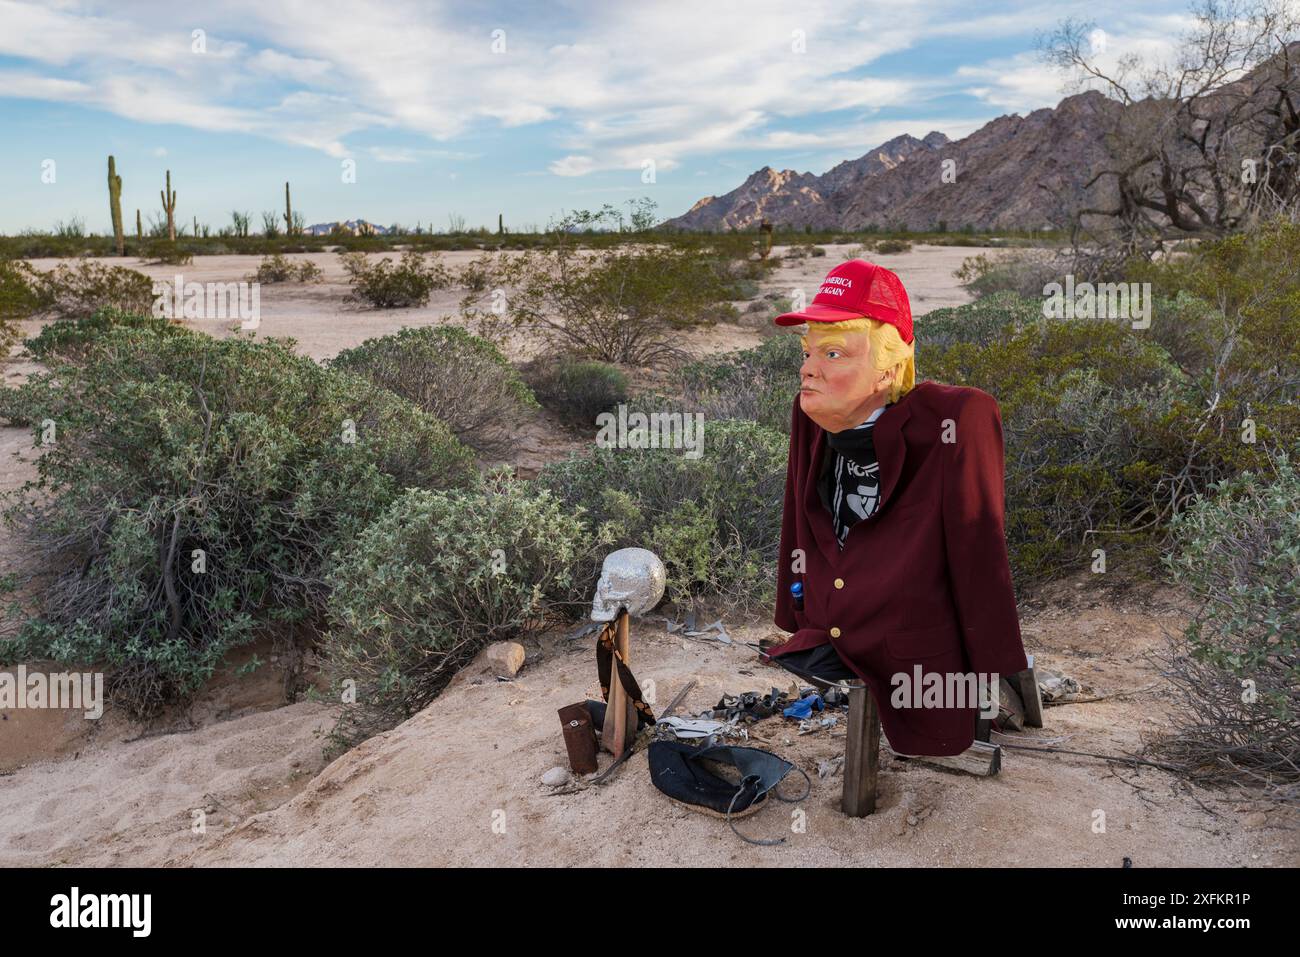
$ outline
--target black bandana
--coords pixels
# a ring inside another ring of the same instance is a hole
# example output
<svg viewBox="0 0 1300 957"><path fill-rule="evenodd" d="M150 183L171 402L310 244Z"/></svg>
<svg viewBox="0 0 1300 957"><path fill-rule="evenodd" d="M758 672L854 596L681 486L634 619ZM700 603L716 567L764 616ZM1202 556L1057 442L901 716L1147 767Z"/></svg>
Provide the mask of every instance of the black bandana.
<svg viewBox="0 0 1300 957"><path fill-rule="evenodd" d="M824 470L823 501L831 513L838 542L842 549L849 529L855 524L875 513L879 503L879 466L872 437L875 422L888 406L877 409L866 422L852 429L825 434L829 454L825 455Z"/></svg>

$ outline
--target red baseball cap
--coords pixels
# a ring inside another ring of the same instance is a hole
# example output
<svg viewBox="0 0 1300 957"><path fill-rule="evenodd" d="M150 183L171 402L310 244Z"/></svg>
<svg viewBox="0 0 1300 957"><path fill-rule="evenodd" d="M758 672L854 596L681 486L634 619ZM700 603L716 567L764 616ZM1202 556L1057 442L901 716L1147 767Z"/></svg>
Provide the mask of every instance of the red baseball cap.
<svg viewBox="0 0 1300 957"><path fill-rule="evenodd" d="M861 259L856 259L839 264L828 272L811 304L801 311L782 314L774 320L777 325L787 326L810 322L835 322L858 318L871 318L895 326L905 344L913 342L913 326L908 295L899 277L887 268Z"/></svg>

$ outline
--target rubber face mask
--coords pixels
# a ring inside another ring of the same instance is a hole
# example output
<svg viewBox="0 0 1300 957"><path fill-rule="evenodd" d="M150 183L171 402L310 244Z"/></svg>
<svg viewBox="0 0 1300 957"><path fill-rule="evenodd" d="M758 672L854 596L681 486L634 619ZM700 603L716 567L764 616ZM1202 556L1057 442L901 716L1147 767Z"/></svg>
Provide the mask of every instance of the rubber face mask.
<svg viewBox="0 0 1300 957"><path fill-rule="evenodd" d="M804 341L804 349L809 355L801 364L800 407L810 418L827 431L840 431L861 424L857 412L873 395L880 393L883 399L888 393L888 379L875 368L871 357L870 338L866 331L843 332L835 329L809 331Z"/></svg>

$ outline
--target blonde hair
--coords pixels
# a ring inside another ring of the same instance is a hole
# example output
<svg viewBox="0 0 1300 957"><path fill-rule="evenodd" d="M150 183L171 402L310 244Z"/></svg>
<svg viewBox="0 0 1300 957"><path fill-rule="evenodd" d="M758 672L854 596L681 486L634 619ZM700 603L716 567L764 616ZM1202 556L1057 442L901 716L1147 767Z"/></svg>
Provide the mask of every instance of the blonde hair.
<svg viewBox="0 0 1300 957"><path fill-rule="evenodd" d="M836 333L867 332L873 368L880 373L892 369L895 374L891 387L888 401L895 402L915 386L914 343L904 343L896 327L891 324L868 318L855 318L831 323L807 323L807 332L799 336L806 349L809 335L815 332L820 336Z"/></svg>

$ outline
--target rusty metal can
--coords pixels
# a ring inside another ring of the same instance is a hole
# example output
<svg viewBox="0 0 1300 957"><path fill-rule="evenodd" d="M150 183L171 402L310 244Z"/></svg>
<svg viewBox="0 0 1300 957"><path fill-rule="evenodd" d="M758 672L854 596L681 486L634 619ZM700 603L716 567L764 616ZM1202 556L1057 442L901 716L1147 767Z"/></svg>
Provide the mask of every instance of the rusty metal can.
<svg viewBox="0 0 1300 957"><path fill-rule="evenodd" d="M571 769L578 774L589 774L597 771L597 741L591 715L584 701L558 709Z"/></svg>

